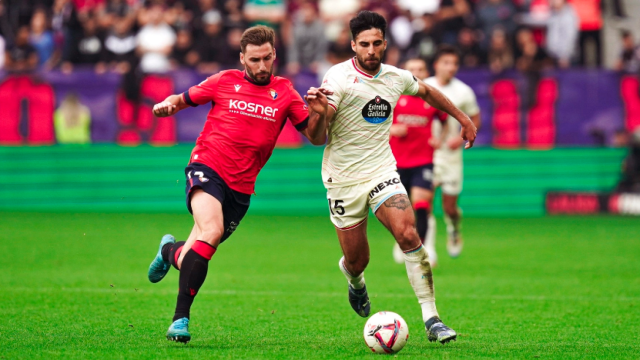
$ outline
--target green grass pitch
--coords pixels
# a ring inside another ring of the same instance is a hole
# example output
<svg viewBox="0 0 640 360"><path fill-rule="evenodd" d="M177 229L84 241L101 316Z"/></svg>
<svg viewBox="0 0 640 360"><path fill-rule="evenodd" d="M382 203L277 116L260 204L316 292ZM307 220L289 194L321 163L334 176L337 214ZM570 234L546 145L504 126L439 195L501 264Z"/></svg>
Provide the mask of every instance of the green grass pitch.
<svg viewBox="0 0 640 360"><path fill-rule="evenodd" d="M0 358L129 359L354 359L384 357L369 352L362 339L364 319L357 316L348 305L346 282L336 265L341 255L335 233L327 217L285 217L248 215L230 240L221 246L210 263L209 275L192 308L192 342L185 346L164 339L175 305L178 273L173 269L158 285L149 283L145 275L163 234L172 233L182 240L192 227L189 215L12 213L0 213L1 284ZM434 359L483 358L546 359L640 359L640 219L617 217L545 217L539 218L488 219L468 218L464 223L466 246L460 259L448 259L445 249L442 224L439 220L439 267L434 271L438 309L445 322L459 332L459 341L444 345L427 342L419 308L402 265L394 264L391 255L392 239L375 219L370 219L369 228L372 258L366 276L374 311L388 310L400 313L408 322L411 337L398 358Z"/></svg>

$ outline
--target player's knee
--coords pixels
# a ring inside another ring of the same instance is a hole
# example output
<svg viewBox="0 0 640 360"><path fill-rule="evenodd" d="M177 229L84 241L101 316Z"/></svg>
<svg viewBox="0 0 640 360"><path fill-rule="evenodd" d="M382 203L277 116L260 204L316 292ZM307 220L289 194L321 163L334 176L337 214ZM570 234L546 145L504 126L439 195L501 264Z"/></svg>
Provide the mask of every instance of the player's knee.
<svg viewBox="0 0 640 360"><path fill-rule="evenodd" d="M442 207L444 207L444 212L450 217L457 217L458 213L458 209L456 204L446 204Z"/></svg>
<svg viewBox="0 0 640 360"><path fill-rule="evenodd" d="M199 240L203 241L213 246L217 246L220 242L223 233L222 229L214 228L210 228L208 229L201 229L198 239Z"/></svg>
<svg viewBox="0 0 640 360"><path fill-rule="evenodd" d="M369 255L361 255L356 258L349 259L345 258L345 264L347 268L352 275L357 276L363 272L366 268L369 262Z"/></svg>
<svg viewBox="0 0 640 360"><path fill-rule="evenodd" d="M411 248L417 246L420 242L419 237L413 225L407 224L403 229L396 233L396 240L403 250L404 249Z"/></svg>

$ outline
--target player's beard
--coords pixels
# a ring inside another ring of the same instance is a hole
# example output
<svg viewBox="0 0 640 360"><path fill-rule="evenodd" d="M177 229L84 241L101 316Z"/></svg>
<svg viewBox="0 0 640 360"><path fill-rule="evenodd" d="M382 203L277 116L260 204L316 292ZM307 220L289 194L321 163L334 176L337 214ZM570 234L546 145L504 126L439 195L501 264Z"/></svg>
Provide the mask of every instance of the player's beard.
<svg viewBox="0 0 640 360"><path fill-rule="evenodd" d="M381 62L382 57L384 57L384 51L378 56L361 58L360 56L356 55L357 63L358 61L358 66L364 70L371 71L369 72L374 72L378 70L380 68ZM372 61L366 62L368 61L366 60L374 60Z"/></svg>
<svg viewBox="0 0 640 360"><path fill-rule="evenodd" d="M257 74L255 74L247 67L245 68L248 75L253 81L255 83L259 85L265 85L269 83L270 81L271 76L273 72L273 64L272 66L268 72L261 72ZM256 75L267 75L264 80L259 80Z"/></svg>

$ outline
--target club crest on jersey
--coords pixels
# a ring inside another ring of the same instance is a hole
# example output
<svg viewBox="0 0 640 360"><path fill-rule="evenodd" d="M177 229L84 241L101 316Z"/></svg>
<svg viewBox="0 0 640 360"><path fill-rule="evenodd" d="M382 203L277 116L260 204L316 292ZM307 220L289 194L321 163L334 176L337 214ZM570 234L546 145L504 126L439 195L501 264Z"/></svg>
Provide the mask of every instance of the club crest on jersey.
<svg viewBox="0 0 640 360"><path fill-rule="evenodd" d="M269 89L269 93L273 100L274 100L278 97L278 93L273 89L271 89L273 88Z"/></svg>
<svg viewBox="0 0 640 360"><path fill-rule="evenodd" d="M391 114L392 108L389 102L383 99L379 96L377 96L367 103L362 110L362 115L365 120L370 123L377 124L381 123L385 121L389 118Z"/></svg>

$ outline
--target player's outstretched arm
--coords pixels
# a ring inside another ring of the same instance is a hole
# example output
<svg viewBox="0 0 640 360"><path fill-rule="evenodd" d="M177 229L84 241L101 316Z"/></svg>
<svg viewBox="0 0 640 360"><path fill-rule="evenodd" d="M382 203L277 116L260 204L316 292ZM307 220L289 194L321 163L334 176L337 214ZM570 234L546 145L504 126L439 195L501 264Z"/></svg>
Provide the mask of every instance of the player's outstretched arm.
<svg viewBox="0 0 640 360"><path fill-rule="evenodd" d="M179 111L189 107L189 105L185 103L181 94L177 95L171 95L163 101L159 103L154 105L153 110L153 114L158 117L166 117L171 116L175 114Z"/></svg>
<svg viewBox="0 0 640 360"><path fill-rule="evenodd" d="M304 134L313 145L324 145L327 139L327 127L328 121L334 112L333 108L329 107L327 96L334 93L328 89L311 87L308 91L304 98L308 102L309 112L309 122Z"/></svg>
<svg viewBox="0 0 640 360"><path fill-rule="evenodd" d="M417 95L434 107L447 113L455 118L461 125L461 136L463 139L468 141L465 147L465 149L472 147L476 137L477 129L471 119L459 109L443 94L433 87L426 84L418 79L419 89Z"/></svg>

